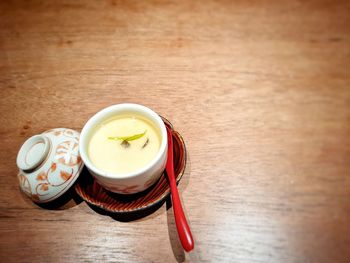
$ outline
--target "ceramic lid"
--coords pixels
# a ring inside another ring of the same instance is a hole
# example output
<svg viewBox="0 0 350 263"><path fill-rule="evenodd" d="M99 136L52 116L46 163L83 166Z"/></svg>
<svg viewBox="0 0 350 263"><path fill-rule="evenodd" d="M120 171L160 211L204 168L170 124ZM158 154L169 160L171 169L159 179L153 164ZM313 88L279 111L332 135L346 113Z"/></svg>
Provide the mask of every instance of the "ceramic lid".
<svg viewBox="0 0 350 263"><path fill-rule="evenodd" d="M30 138L23 144L17 156L17 165L19 169L18 177L21 190L35 202L40 203L44 203L52 201L56 199L66 192L74 183L77 179L83 166L79 153L79 133L73 130L64 128L56 128Z"/></svg>

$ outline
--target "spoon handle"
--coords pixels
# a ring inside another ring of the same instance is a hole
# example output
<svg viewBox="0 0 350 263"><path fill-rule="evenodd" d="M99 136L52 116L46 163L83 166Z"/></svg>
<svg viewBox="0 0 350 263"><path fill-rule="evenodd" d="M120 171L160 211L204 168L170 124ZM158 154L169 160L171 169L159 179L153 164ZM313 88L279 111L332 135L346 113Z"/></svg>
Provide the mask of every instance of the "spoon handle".
<svg viewBox="0 0 350 263"><path fill-rule="evenodd" d="M167 127L168 147L168 159L166 165L166 169L170 185L172 201L173 208L176 226L181 243L185 251L190 252L194 247L194 243L193 238L182 207L177 187L174 173L173 156L173 147L172 134L171 130Z"/></svg>

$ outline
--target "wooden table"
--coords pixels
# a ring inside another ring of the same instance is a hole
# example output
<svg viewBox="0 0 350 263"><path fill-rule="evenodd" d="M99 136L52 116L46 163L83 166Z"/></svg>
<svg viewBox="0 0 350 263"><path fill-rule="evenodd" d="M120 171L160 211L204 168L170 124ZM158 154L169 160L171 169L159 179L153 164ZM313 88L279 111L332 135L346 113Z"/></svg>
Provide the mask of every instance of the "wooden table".
<svg viewBox="0 0 350 263"><path fill-rule="evenodd" d="M0 155L0 262L177 262L350 262L350 5L349 1L186 1L169 2L155 1L0 1ZM80 130L89 117L106 106L124 102L133 102L145 105L170 119L184 138L188 149L188 166L179 187L196 241L195 251L188 256L179 248L172 211L164 205L147 217L129 222L122 222L95 212L84 202L71 200L60 209L50 210L35 205L19 192L15 159L19 148L26 138L54 127L67 127Z"/></svg>

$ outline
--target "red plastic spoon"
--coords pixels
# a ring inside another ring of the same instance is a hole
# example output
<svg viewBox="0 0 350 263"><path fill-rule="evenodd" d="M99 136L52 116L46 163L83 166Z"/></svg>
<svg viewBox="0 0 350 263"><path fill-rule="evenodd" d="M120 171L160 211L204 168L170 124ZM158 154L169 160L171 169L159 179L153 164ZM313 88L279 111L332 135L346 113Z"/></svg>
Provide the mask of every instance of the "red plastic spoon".
<svg viewBox="0 0 350 263"><path fill-rule="evenodd" d="M166 170L168 177L170 185L173 209L174 213L175 221L179 237L182 245L185 251L190 252L194 247L194 243L192 235L190 229L183 211L177 187L174 173L173 156L173 147L172 134L171 130L167 126L168 149L168 153L166 166Z"/></svg>

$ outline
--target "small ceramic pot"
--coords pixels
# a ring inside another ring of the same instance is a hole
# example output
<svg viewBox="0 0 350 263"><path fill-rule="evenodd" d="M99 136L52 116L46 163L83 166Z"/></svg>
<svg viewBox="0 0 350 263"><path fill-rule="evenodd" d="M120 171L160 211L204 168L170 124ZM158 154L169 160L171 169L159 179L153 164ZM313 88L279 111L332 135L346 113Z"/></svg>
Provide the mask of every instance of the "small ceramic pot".
<svg viewBox="0 0 350 263"><path fill-rule="evenodd" d="M102 110L89 119L83 128L80 136L79 149L81 157L85 165L101 186L112 192L123 194L130 194L139 192L144 190L158 180L165 168L167 157L167 134L165 125L160 116L150 109L144 106L136 104L127 104L119 104L111 106ZM91 162L88 153L88 145L91 137L97 126L114 116L122 115L124 114L133 114L145 118L149 121L159 130L161 137L161 143L159 151L155 158L146 166L140 170L132 173L120 175L106 172L99 169Z"/></svg>
<svg viewBox="0 0 350 263"><path fill-rule="evenodd" d="M64 194L74 183L78 177L83 166L79 153L79 133L71 129L57 128L45 132L39 135L36 135L28 139L22 146L17 156L17 165L19 169L18 177L21 190L35 202L40 203L50 202Z"/></svg>

